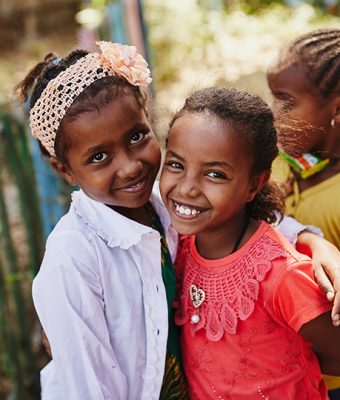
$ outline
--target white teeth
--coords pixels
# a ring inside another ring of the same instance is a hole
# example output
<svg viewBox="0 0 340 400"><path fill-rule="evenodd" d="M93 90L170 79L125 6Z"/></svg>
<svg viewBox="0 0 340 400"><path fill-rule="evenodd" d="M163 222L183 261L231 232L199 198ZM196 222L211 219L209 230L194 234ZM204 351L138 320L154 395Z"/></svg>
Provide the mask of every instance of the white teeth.
<svg viewBox="0 0 340 400"><path fill-rule="evenodd" d="M132 188L135 188L141 185L142 181L139 182L134 185L130 187Z"/></svg>
<svg viewBox="0 0 340 400"><path fill-rule="evenodd" d="M180 214L188 216L191 215L195 216L196 215L200 214L201 211L191 208L188 207L183 205L179 205L178 203L175 203L176 211Z"/></svg>

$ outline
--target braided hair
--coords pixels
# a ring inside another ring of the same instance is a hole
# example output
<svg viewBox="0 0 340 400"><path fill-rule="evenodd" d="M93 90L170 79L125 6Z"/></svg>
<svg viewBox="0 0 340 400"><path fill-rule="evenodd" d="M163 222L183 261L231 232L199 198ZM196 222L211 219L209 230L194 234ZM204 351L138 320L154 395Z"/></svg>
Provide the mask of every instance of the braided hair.
<svg viewBox="0 0 340 400"><path fill-rule="evenodd" d="M70 122L77 118L82 113L93 111L99 111L101 107L105 107L113 101L118 98L125 95L133 95L140 106L146 111L146 95L140 88L129 83L123 77L115 76L108 76L95 81L89 86L79 95L68 109L59 127L55 140L54 148L57 159L65 165L68 165L66 154L70 144L70 138L68 138L64 128L65 123ZM16 87L17 92L21 101L28 102L29 110L33 107L50 81L55 78L62 72L89 53L84 50L75 50L64 58L60 59L52 53L47 54L42 62L38 63ZM44 156L51 157L46 149L41 145L39 140L40 149Z"/></svg>
<svg viewBox="0 0 340 400"><path fill-rule="evenodd" d="M258 96L252 95L246 92L233 89L210 87L196 92L186 99L184 106L174 116L170 124L170 129L177 119L188 113L206 113L213 115L230 124L234 129L237 135L242 135L248 145L245 151L249 151L253 155L254 159L252 170L254 176L266 171L271 171L271 164L278 154L277 138L272 111L266 103ZM263 220L271 223L276 222L278 215L283 215L283 199L282 192L277 184L271 181L266 183L260 191L247 206L248 215L258 220Z"/></svg>
<svg viewBox="0 0 340 400"><path fill-rule="evenodd" d="M307 77L315 89L325 98L339 92L340 86L340 29L319 29L306 34L299 37L293 41L282 55L281 60L287 59L278 63L277 68L282 68L283 64L299 62L305 70Z"/></svg>

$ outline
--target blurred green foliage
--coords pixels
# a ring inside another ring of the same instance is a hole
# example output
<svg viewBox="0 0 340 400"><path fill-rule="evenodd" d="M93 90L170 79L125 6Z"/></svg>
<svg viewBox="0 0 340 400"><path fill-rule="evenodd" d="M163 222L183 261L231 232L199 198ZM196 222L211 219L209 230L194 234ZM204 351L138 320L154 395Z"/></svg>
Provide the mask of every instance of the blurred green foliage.
<svg viewBox="0 0 340 400"><path fill-rule="evenodd" d="M261 12L267 8L270 8L278 4L284 6L290 6L295 7L307 4L313 7L320 12L324 14L329 13L335 15L339 15L340 4L340 0L309 0L305 1L299 0L278 0L274 1L264 0L223 0L223 6L225 10L232 10L236 8L240 9L245 12L250 14L253 13L257 13Z"/></svg>
<svg viewBox="0 0 340 400"><path fill-rule="evenodd" d="M215 84L234 86L256 93L270 101L270 98L265 79L265 70L275 58L283 45L299 35L318 28L330 26L339 26L339 18L319 11L306 2L295 7L287 7L282 1L272 2L260 0L219 2L215 0L173 0L169 2L160 2L156 0L143 0L144 8L152 57L152 73L155 87L156 127L159 136L164 137L171 114L180 107L185 97L193 90Z"/></svg>

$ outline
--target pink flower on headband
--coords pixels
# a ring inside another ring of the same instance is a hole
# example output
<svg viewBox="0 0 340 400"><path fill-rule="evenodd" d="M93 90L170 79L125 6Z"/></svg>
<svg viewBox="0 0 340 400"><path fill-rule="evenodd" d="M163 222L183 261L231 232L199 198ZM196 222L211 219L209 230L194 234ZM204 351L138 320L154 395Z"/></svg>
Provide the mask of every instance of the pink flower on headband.
<svg viewBox="0 0 340 400"><path fill-rule="evenodd" d="M130 84L137 86L147 86L152 80L150 77L150 71L146 61L137 51L135 46L131 46L102 41L96 43L100 47L102 54L100 55L102 62L106 68L113 70L116 75L124 77Z"/></svg>

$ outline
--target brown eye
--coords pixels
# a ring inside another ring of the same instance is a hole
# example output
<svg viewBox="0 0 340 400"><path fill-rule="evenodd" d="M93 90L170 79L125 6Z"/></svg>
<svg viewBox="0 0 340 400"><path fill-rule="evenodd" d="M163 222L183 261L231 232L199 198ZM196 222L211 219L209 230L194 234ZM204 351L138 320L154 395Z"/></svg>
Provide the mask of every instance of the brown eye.
<svg viewBox="0 0 340 400"><path fill-rule="evenodd" d="M166 165L174 169L183 169L183 165L181 163L174 161L170 161L166 163Z"/></svg>
<svg viewBox="0 0 340 400"><path fill-rule="evenodd" d="M207 173L206 176L208 176L212 178L219 179L226 179L226 176L222 173L218 171L211 171Z"/></svg>
<svg viewBox="0 0 340 400"><path fill-rule="evenodd" d="M100 153L97 153L92 157L91 162L95 163L99 163L107 159L108 155L107 154L103 152L98 152Z"/></svg>
<svg viewBox="0 0 340 400"><path fill-rule="evenodd" d="M140 132L136 132L138 133L134 133L130 138L131 145L132 144L134 144L139 142L143 140L146 135L147 134Z"/></svg>

